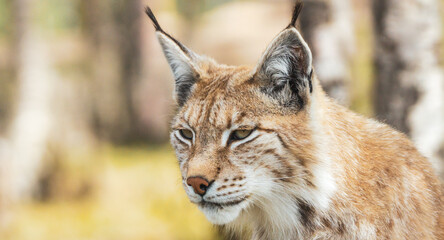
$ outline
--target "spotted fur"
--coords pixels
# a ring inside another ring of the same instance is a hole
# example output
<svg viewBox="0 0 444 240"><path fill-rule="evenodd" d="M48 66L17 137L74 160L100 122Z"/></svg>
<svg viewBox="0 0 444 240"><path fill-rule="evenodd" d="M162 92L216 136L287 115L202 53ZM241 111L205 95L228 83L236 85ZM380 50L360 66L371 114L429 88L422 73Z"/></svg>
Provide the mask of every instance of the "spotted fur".
<svg viewBox="0 0 444 240"><path fill-rule="evenodd" d="M175 96L179 106L178 111L172 122L171 142L175 149L182 175L183 186L190 200L197 205L211 222L218 225L227 238L238 239L444 239L444 222L442 189L429 162L422 156L405 136L386 125L357 115L337 104L325 95L313 70L310 49L294 26L301 6L297 6L291 22L271 43L255 68L226 66L192 52L162 30L151 11L147 10L156 26L158 36L176 80ZM204 195L196 194L186 180L191 177L205 178L210 183ZM238 129L253 130L245 139L234 139L231 134ZM193 137L188 139L180 134L181 128L193 132Z"/></svg>

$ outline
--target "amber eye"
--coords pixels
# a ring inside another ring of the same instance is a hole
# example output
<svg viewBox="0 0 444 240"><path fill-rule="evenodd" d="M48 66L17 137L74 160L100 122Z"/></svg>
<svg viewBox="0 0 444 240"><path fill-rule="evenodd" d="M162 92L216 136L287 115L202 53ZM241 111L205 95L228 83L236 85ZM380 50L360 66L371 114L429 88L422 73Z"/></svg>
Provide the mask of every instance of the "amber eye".
<svg viewBox="0 0 444 240"><path fill-rule="evenodd" d="M242 130L236 130L232 132L231 136L231 140L240 140L245 138L249 136L253 131L254 130L244 129Z"/></svg>
<svg viewBox="0 0 444 240"><path fill-rule="evenodd" d="M192 131L191 131L187 129L180 129L179 132L182 137L186 139L191 140L193 138L193 134Z"/></svg>

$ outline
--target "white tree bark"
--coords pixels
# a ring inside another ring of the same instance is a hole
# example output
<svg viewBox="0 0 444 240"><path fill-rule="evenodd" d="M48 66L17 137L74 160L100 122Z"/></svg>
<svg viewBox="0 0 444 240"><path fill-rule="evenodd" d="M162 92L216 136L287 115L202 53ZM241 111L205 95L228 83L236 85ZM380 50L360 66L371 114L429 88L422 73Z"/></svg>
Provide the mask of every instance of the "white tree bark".
<svg viewBox="0 0 444 240"><path fill-rule="evenodd" d="M305 5L300 17L301 30L311 49L313 54L314 67L324 89L328 94L342 104L347 106L350 102L348 86L350 81L350 63L354 50L355 43L353 25L352 6L350 0L311 0L303 2Z"/></svg>
<svg viewBox="0 0 444 240"><path fill-rule="evenodd" d="M37 174L46 150L50 130L52 122L52 112L50 108L55 77L49 63L49 58L43 41L40 41L38 36L31 33L23 40L22 50L20 57L21 61L18 78L19 82L19 95L17 111L10 134L12 170L11 175L12 195L13 199L26 197L30 195L37 179Z"/></svg>
<svg viewBox="0 0 444 240"><path fill-rule="evenodd" d="M52 113L51 104L55 75L50 62L50 57L45 43L34 29L30 19L30 13L37 3L37 1L29 0L14 0L14 10L17 37L16 39L17 61L17 78L18 86L16 111L9 132L1 144L0 149L0 155L3 159L0 160L2 175L0 180L2 188L1 190L2 202L13 202L30 196L35 186L38 179L38 171L45 154L47 143L52 122Z"/></svg>
<svg viewBox="0 0 444 240"><path fill-rule="evenodd" d="M375 108L377 117L409 135L425 155L429 157L436 169L440 172L444 153L444 85L443 74L438 61L438 47L441 37L440 1L436 0L375 0L373 5L375 26L375 61L376 71Z"/></svg>

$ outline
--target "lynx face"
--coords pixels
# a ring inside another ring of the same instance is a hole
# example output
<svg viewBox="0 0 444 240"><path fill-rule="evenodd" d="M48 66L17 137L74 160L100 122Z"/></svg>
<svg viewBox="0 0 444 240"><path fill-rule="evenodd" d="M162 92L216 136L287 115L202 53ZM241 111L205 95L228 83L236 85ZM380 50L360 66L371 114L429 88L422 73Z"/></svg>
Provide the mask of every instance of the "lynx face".
<svg viewBox="0 0 444 240"><path fill-rule="evenodd" d="M298 12L290 25L279 34L268 47L255 68L234 67L217 64L214 60L197 55L162 30L148 8L147 13L152 19L157 30L158 37L176 80L176 88L175 95L179 110L172 123L171 142L176 151L182 175L182 183L191 201L199 206L210 221L216 224L224 224L235 220L243 209L247 212L249 208L260 207L270 201L283 201L281 197L293 191L307 192L307 186L315 186L313 175L309 169L310 160L315 159L310 118L312 83L312 62L310 49L294 26ZM288 185L292 185L292 191L288 192Z"/></svg>
<svg viewBox="0 0 444 240"><path fill-rule="evenodd" d="M269 200L270 196L279 195L283 185L293 183L303 185L310 183L304 166L286 145L288 132L298 132L300 136L295 147L299 149L301 154L310 148L310 132L307 121L307 111L303 108L296 114L287 114L281 107L266 96L256 84L250 70L243 68L212 66L211 73L199 80L188 99L175 118L172 125L171 142L176 151L182 174L182 182L186 192L192 202L197 204L211 222L218 224L228 223L236 218L242 210L252 205ZM188 179L197 178L203 178L203 181L192 182ZM287 119L292 118L291 125Z"/></svg>

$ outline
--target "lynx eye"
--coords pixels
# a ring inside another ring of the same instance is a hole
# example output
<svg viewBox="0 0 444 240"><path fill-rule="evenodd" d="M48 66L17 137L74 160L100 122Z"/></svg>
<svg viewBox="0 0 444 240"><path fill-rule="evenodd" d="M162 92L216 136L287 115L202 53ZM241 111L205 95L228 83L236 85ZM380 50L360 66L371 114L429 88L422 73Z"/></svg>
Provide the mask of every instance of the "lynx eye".
<svg viewBox="0 0 444 240"><path fill-rule="evenodd" d="M179 132L182 137L186 139L191 140L193 138L193 134L192 131L191 131L187 129L180 129Z"/></svg>
<svg viewBox="0 0 444 240"><path fill-rule="evenodd" d="M241 130L236 130L232 132L231 136L231 140L240 140L244 139L250 135L253 131L254 130L247 129L243 129Z"/></svg>

